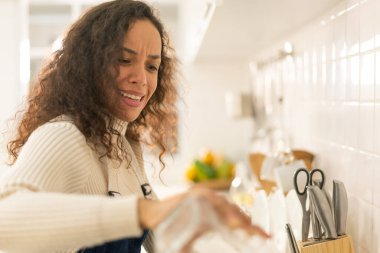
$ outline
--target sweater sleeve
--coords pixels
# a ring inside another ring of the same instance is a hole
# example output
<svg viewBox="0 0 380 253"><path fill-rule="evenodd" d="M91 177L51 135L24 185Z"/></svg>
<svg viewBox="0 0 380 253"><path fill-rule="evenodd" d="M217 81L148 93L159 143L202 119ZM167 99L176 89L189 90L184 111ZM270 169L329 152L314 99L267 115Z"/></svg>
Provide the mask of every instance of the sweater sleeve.
<svg viewBox="0 0 380 253"><path fill-rule="evenodd" d="M33 132L23 147L16 162L5 175L0 184L0 196L13 191L21 186L36 191L61 192L80 192L87 180L92 164L92 159L90 159L90 149L84 137L76 127L72 123L66 122L55 122L45 124Z"/></svg>
<svg viewBox="0 0 380 253"><path fill-rule="evenodd" d="M79 194L87 181L93 161L90 157L90 149L83 136L73 124L66 122L47 123L35 131L23 147L15 164L0 180L0 249L9 252L42 252L63 251L74 248L89 247L98 244L127 237L139 236L142 232L138 224L137 203L137 197L109 198L105 196L91 196Z"/></svg>

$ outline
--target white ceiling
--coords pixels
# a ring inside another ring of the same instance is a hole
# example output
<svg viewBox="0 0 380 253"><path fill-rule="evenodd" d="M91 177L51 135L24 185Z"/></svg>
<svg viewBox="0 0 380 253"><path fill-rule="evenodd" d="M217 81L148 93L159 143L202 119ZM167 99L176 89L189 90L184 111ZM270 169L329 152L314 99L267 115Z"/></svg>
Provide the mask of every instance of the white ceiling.
<svg viewBox="0 0 380 253"><path fill-rule="evenodd" d="M146 0L154 5L159 11L161 17L170 33L175 46L180 53L189 54L191 59L197 51L195 60L233 59L242 60L252 60L259 51L272 43L276 42L284 36L300 28L307 23L317 18L342 0ZM105 0L25 0L38 5L60 5L64 4L79 5L92 5ZM207 12L205 6L216 3L216 7L207 13L212 13L211 20L202 21ZM202 41L200 46L196 45L194 38Z"/></svg>
<svg viewBox="0 0 380 253"><path fill-rule="evenodd" d="M259 51L272 43L276 42L288 34L299 29L304 25L314 20L336 5L343 0L150 0L160 11L160 15L172 36L176 49L186 55L187 52L197 50L197 55L195 60L213 60L218 59L251 60L255 58ZM197 34L187 34L189 28L195 32L200 30L200 27L192 27L190 26L204 25L205 22L198 22L194 17L202 20L204 8L199 7L211 2L217 4L206 31L202 37ZM195 37L203 38L201 45L192 47L193 42L189 43ZM184 8L186 17L181 16ZM183 22L192 24L184 25ZM198 4L189 4L194 2Z"/></svg>
<svg viewBox="0 0 380 253"><path fill-rule="evenodd" d="M224 0L216 8L198 53L197 60L204 59L243 59L252 60L259 50L277 41L286 35L299 29L304 25L322 15L329 9L342 0Z"/></svg>

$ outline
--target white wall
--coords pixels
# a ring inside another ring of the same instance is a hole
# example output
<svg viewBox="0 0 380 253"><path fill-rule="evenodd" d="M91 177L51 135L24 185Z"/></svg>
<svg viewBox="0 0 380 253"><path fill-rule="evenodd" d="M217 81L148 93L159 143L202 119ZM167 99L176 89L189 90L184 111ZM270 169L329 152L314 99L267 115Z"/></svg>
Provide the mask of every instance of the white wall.
<svg viewBox="0 0 380 253"><path fill-rule="evenodd" d="M331 179L338 179L344 182L349 194L349 208L348 233L353 236L356 253L380 253L380 247L380 131L380 4L380 0L351 0L345 1L297 33L287 37L294 45L296 55L294 61L285 61L262 70L258 76L258 80L270 70L284 77L286 116L286 125L293 138L294 147L306 148L318 155L318 166L327 172L329 181L328 185L331 189ZM276 53L277 45L269 48L260 56L263 58Z"/></svg>
<svg viewBox="0 0 380 253"><path fill-rule="evenodd" d="M17 8L18 6L17 1L13 0L2 0L0 3L0 29L1 33L0 46L0 54L1 58L0 63L0 75L1 79L0 86L0 133L1 131L0 140L0 165L3 164L4 152L5 145L4 140L4 132L6 128L8 119L13 116L16 108L20 100L19 87L19 32L19 28Z"/></svg>
<svg viewBox="0 0 380 253"><path fill-rule="evenodd" d="M186 132L183 136L183 151L186 156L192 156L198 153L202 147L208 147L217 151L222 152L234 159L241 159L246 155L253 132L252 127L252 121L249 119L229 119L226 112L225 95L227 91L241 92L249 90L250 80L248 66L247 62L225 62L205 61L194 64L185 68L184 72L187 89L187 93L185 90L185 111L184 113L182 131Z"/></svg>
<svg viewBox="0 0 380 253"><path fill-rule="evenodd" d="M183 66L181 82L184 87L182 94L182 102L180 102L179 129L179 148L178 152L173 159L167 158L168 166L162 175L165 182L169 184L174 184L184 180L185 169L190 165L193 160L203 149L207 148L222 154L234 161L247 160L250 142L253 135L253 123L250 118L232 119L226 115L225 94L227 91L242 92L248 92L251 83L248 66L248 62L235 62L205 61Z"/></svg>

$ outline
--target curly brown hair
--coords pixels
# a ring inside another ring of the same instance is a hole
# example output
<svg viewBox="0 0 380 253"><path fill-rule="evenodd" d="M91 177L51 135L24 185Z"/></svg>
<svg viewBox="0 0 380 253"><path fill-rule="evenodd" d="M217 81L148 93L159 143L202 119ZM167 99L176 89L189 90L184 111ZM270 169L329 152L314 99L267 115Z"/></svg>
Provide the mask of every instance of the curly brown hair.
<svg viewBox="0 0 380 253"><path fill-rule="evenodd" d="M100 144L104 151L101 156L106 156L120 160L128 154L118 155L117 149L122 148L121 133L111 127L114 119L107 109L107 98L104 91L105 84L115 84L119 71L119 64L118 60L122 51L124 37L132 23L138 20L149 20L157 29L161 37L161 63L158 73L157 89L137 119L129 124L125 137L131 140L138 141L154 146L159 153L159 159L164 169L163 155L171 152L171 148L177 144L176 136L172 130L176 123L176 108L177 90L175 85L177 69L177 62L173 50L169 44L169 39L160 20L156 16L154 9L143 2L130 0L117 0L104 3L92 8L73 24L63 40L62 48L53 54L50 61L42 68L38 78L31 87L26 108L19 123L16 138L8 143L8 150L10 157L10 164L14 164L21 149L28 139L32 132L40 126L60 115L69 115L77 127L83 134L90 145L96 148ZM113 145L111 141L111 134L117 134L117 146Z"/></svg>

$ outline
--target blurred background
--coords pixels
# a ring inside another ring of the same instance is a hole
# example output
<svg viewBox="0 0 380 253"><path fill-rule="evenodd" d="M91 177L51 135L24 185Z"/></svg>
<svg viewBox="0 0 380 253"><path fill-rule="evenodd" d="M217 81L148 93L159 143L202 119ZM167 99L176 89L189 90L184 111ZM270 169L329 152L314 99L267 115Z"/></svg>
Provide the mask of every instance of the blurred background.
<svg viewBox="0 0 380 253"><path fill-rule="evenodd" d="M230 180L237 175L237 163L246 167L255 183L261 184L260 171L254 171L254 158L256 154L284 159L296 149L310 152L313 156L313 165L322 168L329 179L339 179L345 183L349 198L348 232L352 235L356 252L380 252L380 209L380 167L380 119L380 15L380 0L179 0L149 0L157 9L166 26L181 61L180 92L182 98L178 103L179 110L177 131L179 144L173 156L166 159L167 167L160 175L165 185L173 187L181 187L191 181L205 181L198 174L197 160L211 167L229 168L230 172L210 177ZM34 78L47 56L60 46L61 36L67 27L89 7L102 1L90 0L0 0L0 73L1 78L0 93L1 148L2 162L6 159L5 146L10 127L8 119L19 109L28 91L29 81ZM146 167L153 183L160 187L159 166L155 157L147 151ZM275 187L285 183L268 175ZM331 190L331 184L326 186Z"/></svg>

